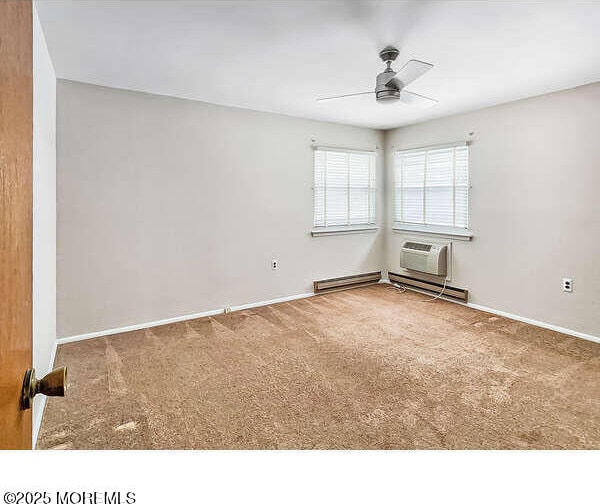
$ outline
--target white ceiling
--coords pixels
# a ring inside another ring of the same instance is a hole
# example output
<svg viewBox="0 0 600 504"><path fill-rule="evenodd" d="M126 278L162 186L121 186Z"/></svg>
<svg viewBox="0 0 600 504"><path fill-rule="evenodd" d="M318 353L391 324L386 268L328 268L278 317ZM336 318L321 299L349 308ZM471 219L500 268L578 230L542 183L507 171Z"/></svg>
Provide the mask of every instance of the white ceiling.
<svg viewBox="0 0 600 504"><path fill-rule="evenodd" d="M463 2L255 1L103 1L40 1L36 4L56 71L57 77L109 86L342 123L385 129L562 89L600 80L600 2ZM434 64L434 68L406 89L439 99L437 106L423 110L400 103L376 104L373 95L316 103L317 97L373 90L376 74L384 69L377 52L389 43L401 49L394 69L413 57Z"/></svg>

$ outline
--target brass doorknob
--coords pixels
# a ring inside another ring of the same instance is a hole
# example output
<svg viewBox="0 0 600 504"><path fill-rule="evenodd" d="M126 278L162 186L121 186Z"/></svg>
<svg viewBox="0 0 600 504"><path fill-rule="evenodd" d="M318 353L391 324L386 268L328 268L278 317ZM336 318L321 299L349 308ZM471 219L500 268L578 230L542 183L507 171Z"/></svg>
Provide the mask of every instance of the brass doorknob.
<svg viewBox="0 0 600 504"><path fill-rule="evenodd" d="M41 379L37 381L34 369L28 369L24 375L21 397L21 409L25 410L30 408L35 395L39 393L48 396L64 396L66 387L67 371L67 367L59 367L46 375Z"/></svg>

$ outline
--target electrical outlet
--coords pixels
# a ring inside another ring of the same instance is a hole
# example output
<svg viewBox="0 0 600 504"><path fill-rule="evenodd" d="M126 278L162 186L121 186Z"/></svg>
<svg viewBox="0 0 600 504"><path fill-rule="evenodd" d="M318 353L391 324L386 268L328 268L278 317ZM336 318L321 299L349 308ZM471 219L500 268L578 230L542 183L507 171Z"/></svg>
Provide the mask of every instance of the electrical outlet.
<svg viewBox="0 0 600 504"><path fill-rule="evenodd" d="M563 278L562 281L562 291L565 292L569 292L569 293L573 291L573 280L570 278Z"/></svg>
<svg viewBox="0 0 600 504"><path fill-rule="evenodd" d="M228 314L231 313L231 308L230 306L226 306L224 309L224 314Z"/></svg>
<svg viewBox="0 0 600 504"><path fill-rule="evenodd" d="M271 262L271 267L273 270L277 270L278 268L278 261L277 259L273 259Z"/></svg>

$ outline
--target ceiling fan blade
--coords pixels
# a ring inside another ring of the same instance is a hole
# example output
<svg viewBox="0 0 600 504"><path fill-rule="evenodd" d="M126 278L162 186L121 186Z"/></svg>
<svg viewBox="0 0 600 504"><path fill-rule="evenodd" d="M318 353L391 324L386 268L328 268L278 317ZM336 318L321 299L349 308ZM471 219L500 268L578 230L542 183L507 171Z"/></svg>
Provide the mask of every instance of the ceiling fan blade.
<svg viewBox="0 0 600 504"><path fill-rule="evenodd" d="M410 60L397 72L391 76L389 80L396 79L401 82L403 88L421 76L433 67L433 65L419 60Z"/></svg>
<svg viewBox="0 0 600 504"><path fill-rule="evenodd" d="M436 99L431 98L408 91L402 90L400 94L400 101L407 104L416 105L423 108L430 107L438 103Z"/></svg>
<svg viewBox="0 0 600 504"><path fill-rule="evenodd" d="M323 101L336 99L341 98L353 97L356 96L370 94L374 94L374 91L368 91L370 92L365 92L349 94L341 95L330 97L321 98L317 98L316 101Z"/></svg>

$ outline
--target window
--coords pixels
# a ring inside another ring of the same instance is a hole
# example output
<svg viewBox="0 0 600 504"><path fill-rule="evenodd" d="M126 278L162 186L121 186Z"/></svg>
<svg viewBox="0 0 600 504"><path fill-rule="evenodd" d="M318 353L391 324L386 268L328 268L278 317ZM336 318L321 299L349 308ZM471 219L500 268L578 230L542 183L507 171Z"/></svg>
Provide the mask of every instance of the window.
<svg viewBox="0 0 600 504"><path fill-rule="evenodd" d="M468 171L469 146L463 143L449 146L443 146L396 152L394 162L394 217L397 227L404 225L420 225L421 229L428 228L432 231L453 228L459 230L468 228L469 169Z"/></svg>
<svg viewBox="0 0 600 504"><path fill-rule="evenodd" d="M346 151L320 148L316 148L314 154L314 227L320 227L355 226L375 223L375 187L376 157L374 153L362 151Z"/></svg>

